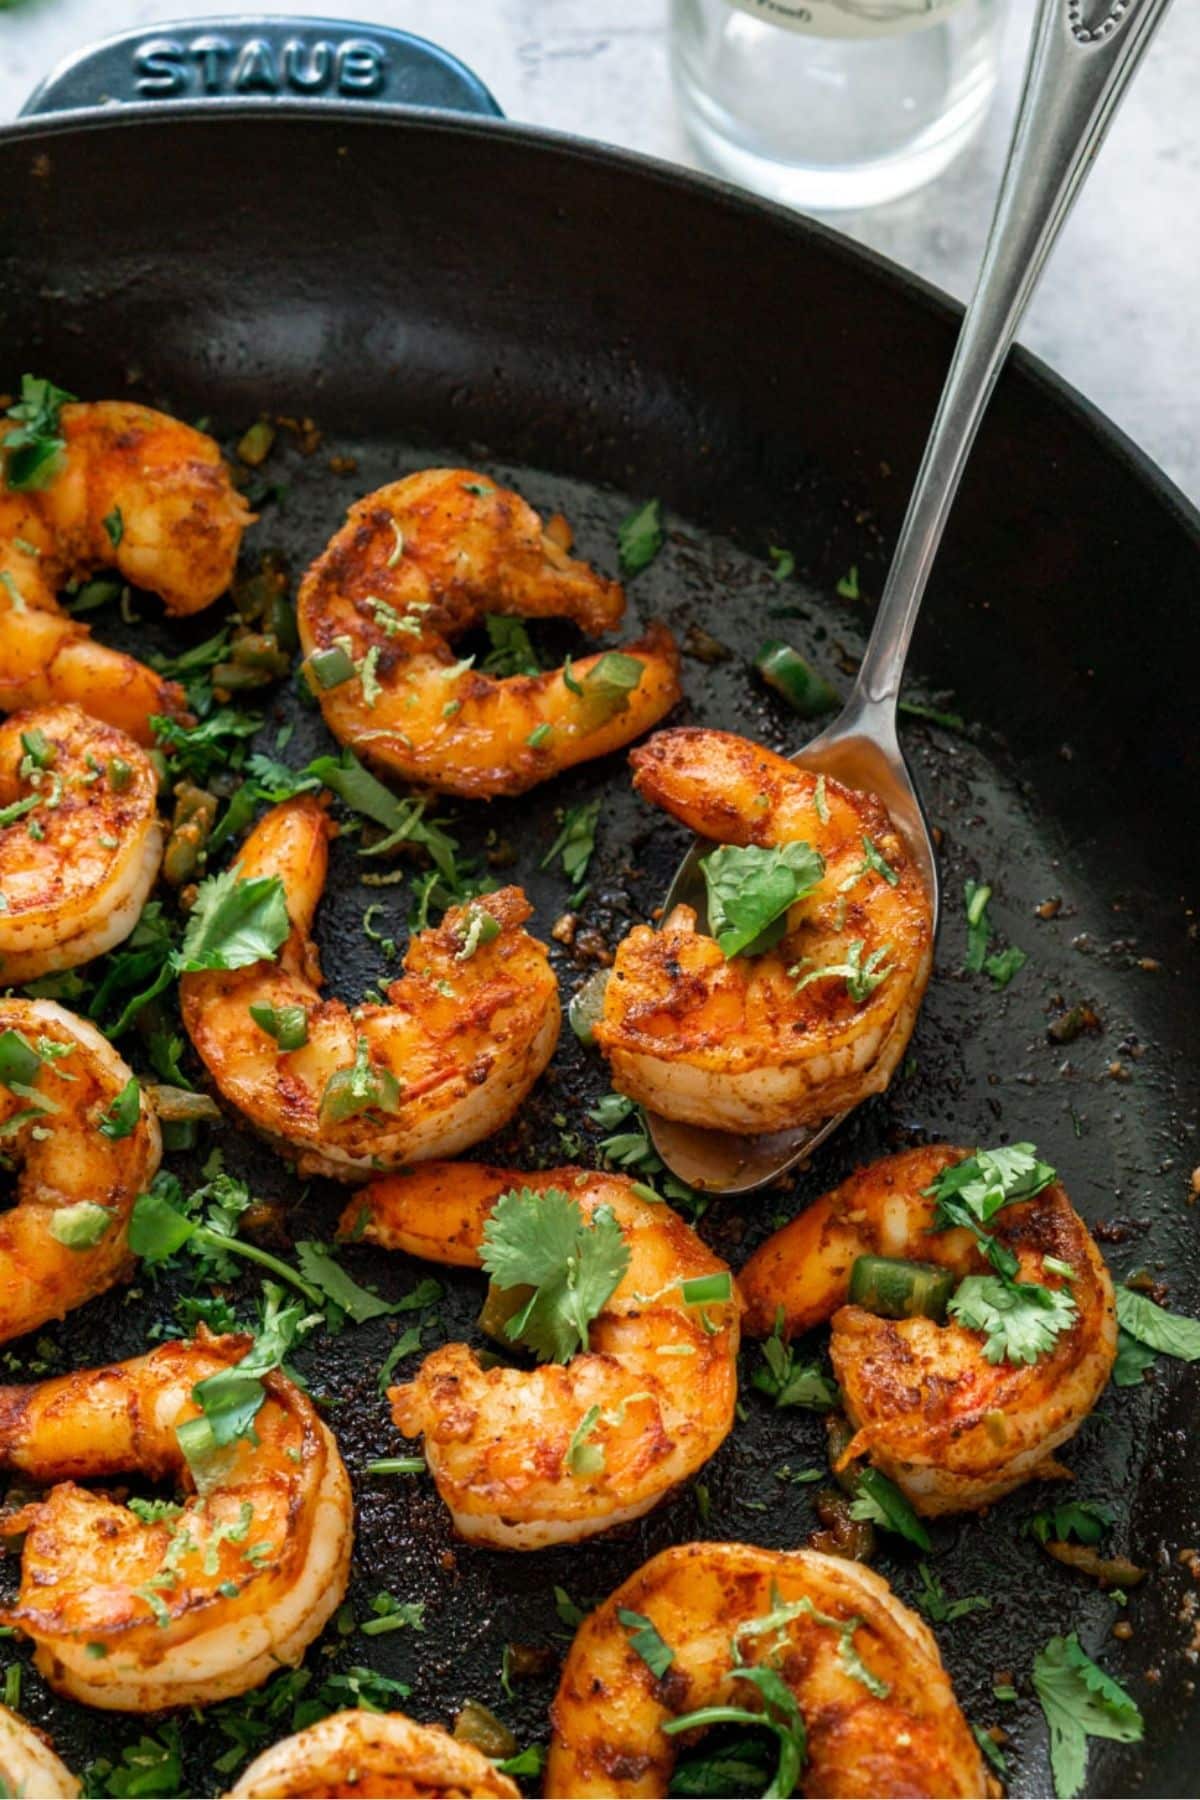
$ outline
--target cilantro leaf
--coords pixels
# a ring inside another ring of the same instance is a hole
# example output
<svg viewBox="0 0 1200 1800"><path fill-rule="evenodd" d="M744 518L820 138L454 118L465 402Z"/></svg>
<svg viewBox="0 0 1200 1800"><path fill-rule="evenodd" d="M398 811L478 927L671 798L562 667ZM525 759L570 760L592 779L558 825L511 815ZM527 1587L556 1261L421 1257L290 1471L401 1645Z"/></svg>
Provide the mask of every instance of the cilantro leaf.
<svg viewBox="0 0 1200 1800"><path fill-rule="evenodd" d="M965 1327L987 1333L982 1353L993 1365L1005 1360L1013 1364L1032 1363L1052 1350L1059 1334L1073 1326L1077 1316L1076 1303L1068 1288L1051 1289L1036 1283L1022 1283L998 1276L967 1276L948 1301L948 1313Z"/></svg>
<svg viewBox="0 0 1200 1800"><path fill-rule="evenodd" d="M122 1800L140 1800L144 1797L179 1795L183 1790L183 1764L178 1725L167 1723L160 1728L157 1735L143 1734L136 1743L124 1746L115 1765L106 1758L99 1759L87 1773L98 1780L103 1786L89 1786L88 1792L102 1792Z"/></svg>
<svg viewBox="0 0 1200 1800"><path fill-rule="evenodd" d="M931 1541L926 1530L905 1495L882 1471L867 1466L858 1474L854 1497L850 1509L851 1517L857 1520L866 1520L905 1538L927 1552L931 1549Z"/></svg>
<svg viewBox="0 0 1200 1800"><path fill-rule="evenodd" d="M709 928L727 959L739 954L756 954L769 948L785 934L787 911L796 901L812 891L824 875L824 859L809 845L801 840L775 849L756 846L722 846L700 861L707 888Z"/></svg>
<svg viewBox="0 0 1200 1800"><path fill-rule="evenodd" d="M630 1646L647 1666L655 1677L660 1679L675 1660L675 1652L662 1638L651 1620L646 1616L627 1608L618 1608L617 1619L629 1635Z"/></svg>
<svg viewBox="0 0 1200 1800"><path fill-rule="evenodd" d="M562 1623L573 1630L583 1623L587 1613L575 1603L565 1589L556 1585L553 1589L556 1611Z"/></svg>
<svg viewBox="0 0 1200 1800"><path fill-rule="evenodd" d="M917 1604L929 1619L935 1623L952 1622L973 1612L990 1609L993 1601L987 1596L977 1595L951 1600L947 1596L941 1580L925 1561L917 1564L922 1587L916 1598Z"/></svg>
<svg viewBox="0 0 1200 1800"><path fill-rule="evenodd" d="M1142 1386L1147 1369L1153 1366L1156 1360L1154 1351L1140 1342L1121 1326L1118 1331L1117 1351L1111 1378L1114 1385L1121 1387Z"/></svg>
<svg viewBox="0 0 1200 1800"><path fill-rule="evenodd" d="M542 870L546 868L561 854L563 870L568 880L577 888L584 878L595 848L595 831L602 801L598 800L564 811L561 830L539 865Z"/></svg>
<svg viewBox="0 0 1200 1800"><path fill-rule="evenodd" d="M748 1682L758 1690L764 1704L760 1712L734 1705L716 1704L663 1722L661 1729L665 1735L722 1724L738 1724L768 1728L778 1740L778 1758L776 1770L764 1792L764 1800L771 1796L778 1800L794 1793L807 1756L806 1729L797 1699L782 1675L769 1665L733 1667L731 1678Z"/></svg>
<svg viewBox="0 0 1200 1800"><path fill-rule="evenodd" d="M1050 1541L1066 1541L1072 1538L1086 1545L1097 1544L1114 1523L1115 1515L1110 1507L1102 1503L1071 1500L1031 1515L1022 1523L1022 1533L1032 1536L1043 1545Z"/></svg>
<svg viewBox="0 0 1200 1800"><path fill-rule="evenodd" d="M136 1077L130 1078L99 1119L97 1128L102 1135L111 1140L119 1140L130 1136L138 1124L141 1111L141 1089Z"/></svg>
<svg viewBox="0 0 1200 1800"><path fill-rule="evenodd" d="M1200 1320L1173 1314L1144 1295L1125 1287L1118 1287L1115 1291L1117 1317L1121 1329L1136 1341L1152 1350L1188 1362L1200 1360Z"/></svg>
<svg viewBox="0 0 1200 1800"><path fill-rule="evenodd" d="M174 778L186 776L203 786L217 771L240 768L244 755L244 741L256 734L263 724L261 715L245 713L223 706L195 725L187 726L166 715L152 715L150 720L157 742L167 754L169 771Z"/></svg>
<svg viewBox="0 0 1200 1800"><path fill-rule="evenodd" d="M392 1304L363 1288L336 1262L325 1246L314 1240L301 1240L294 1245L301 1272L308 1283L319 1290L357 1324L376 1317L392 1314L396 1309Z"/></svg>
<svg viewBox="0 0 1200 1800"><path fill-rule="evenodd" d="M1072 1800L1080 1793L1085 1779L1088 1737L1099 1737L1126 1743L1142 1741L1144 1720L1136 1703L1127 1692L1092 1661L1082 1649L1075 1632L1065 1638L1053 1637L1033 1660L1033 1684L1049 1728L1051 1765L1057 1800Z"/></svg>
<svg viewBox="0 0 1200 1800"><path fill-rule="evenodd" d="M424 848L452 895L466 897L467 874L457 858L457 842L434 821L425 819L426 803L422 800L400 799L372 775L348 749L340 757L326 756L311 761L305 773L329 788L352 809L384 827L389 836L362 853L371 856L384 855L403 842Z"/></svg>
<svg viewBox="0 0 1200 1800"><path fill-rule="evenodd" d="M776 1408L797 1406L818 1412L826 1412L838 1405L840 1397L836 1383L824 1374L817 1362L799 1360L794 1348L783 1340L783 1308L777 1312L773 1333L761 1345L762 1360L752 1373L752 1385L773 1399Z"/></svg>
<svg viewBox="0 0 1200 1800"><path fill-rule="evenodd" d="M566 1362L578 1348L588 1349L588 1324L601 1310L629 1267L630 1253L612 1209L601 1205L587 1221L577 1201L555 1187L538 1193L526 1188L501 1194L485 1225L481 1261L499 1288L531 1287L536 1291L506 1326L508 1338L523 1343L541 1359Z"/></svg>
<svg viewBox="0 0 1200 1800"><path fill-rule="evenodd" d="M482 671L503 678L519 675L538 675L542 670L534 650L526 626L520 618L497 614L485 614L483 622L492 648L480 666Z"/></svg>
<svg viewBox="0 0 1200 1800"><path fill-rule="evenodd" d="M17 421L17 429L8 432L3 440L6 484L11 491L43 488L57 472L60 456L66 445L61 432L59 414L61 406L77 398L49 381L26 374L22 376L21 399L8 408L7 417Z"/></svg>
<svg viewBox="0 0 1200 1800"><path fill-rule="evenodd" d="M265 959L273 960L289 934L290 925L283 882L277 875L240 879L240 862L224 873L207 879L200 884L180 950L172 953L171 964L178 973L218 969L235 970Z"/></svg>
<svg viewBox="0 0 1200 1800"><path fill-rule="evenodd" d="M626 516L618 528L618 546L621 571L625 578L631 578L650 564L661 550L664 539L661 501L653 498Z"/></svg>

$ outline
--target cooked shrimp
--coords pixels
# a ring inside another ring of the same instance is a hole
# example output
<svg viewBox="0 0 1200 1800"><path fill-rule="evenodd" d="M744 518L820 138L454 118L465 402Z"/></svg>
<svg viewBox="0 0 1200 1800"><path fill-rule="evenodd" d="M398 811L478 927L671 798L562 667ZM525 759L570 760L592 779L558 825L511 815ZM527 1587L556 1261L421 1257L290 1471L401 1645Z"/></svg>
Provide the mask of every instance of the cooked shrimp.
<svg viewBox="0 0 1200 1800"><path fill-rule="evenodd" d="M80 1791L80 1784L36 1730L6 1707L0 1705L0 1794L35 1797L39 1800L73 1800Z"/></svg>
<svg viewBox="0 0 1200 1800"><path fill-rule="evenodd" d="M448 1344L432 1352L411 1382L389 1390L395 1422L406 1438L424 1436L426 1457L459 1534L474 1542L521 1550L577 1540L646 1513L713 1455L732 1427L734 1414L740 1303L733 1287L730 1299L700 1308L685 1303L681 1282L728 1270L667 1206L645 1201L626 1178L568 1167L529 1173L471 1164L432 1164L412 1174L374 1182L354 1196L342 1217L341 1233L451 1264L479 1267L484 1225L498 1197L510 1189L561 1190L576 1200L587 1219L606 1206L615 1216L632 1256L624 1277L589 1328L589 1349L566 1364L548 1363L530 1370L499 1366L484 1370L467 1344ZM571 1450L581 1442L600 1454L585 1472Z"/></svg>
<svg viewBox="0 0 1200 1800"><path fill-rule="evenodd" d="M28 606L54 610L56 593L68 579L86 577L101 567L113 567L131 584L159 595L170 613L183 616L206 608L230 586L242 534L253 518L244 498L233 486L218 446L209 436L161 412L123 400L62 405L58 429L66 445L48 482L21 492L0 485L0 561ZM13 426L0 422L0 448Z"/></svg>
<svg viewBox="0 0 1200 1800"><path fill-rule="evenodd" d="M693 909L677 905L658 929L637 925L618 948L594 1038L609 1061L616 1088L667 1117L740 1133L768 1132L821 1121L885 1088L908 1040L929 974L933 938L930 902L904 843L878 799L815 777L778 755L724 732L680 728L659 734L631 754L637 791L703 836L726 845L778 847L803 840L824 857L824 874L814 889L790 908L783 941L763 954L726 957L713 938L701 934Z"/></svg>
<svg viewBox="0 0 1200 1800"><path fill-rule="evenodd" d="M666 1796L682 1740L662 1730L672 1719L715 1704L762 1710L756 1687L737 1676L737 1666L773 1667L796 1699L807 1730L807 1759L797 1791L810 1796L977 1796L997 1793L952 1690L933 1636L879 1575L852 1561L811 1551L784 1552L731 1543L694 1543L671 1548L654 1557L583 1622L568 1654L551 1714L553 1730L544 1791L554 1796ZM620 1620L621 1611L647 1618L674 1655L664 1675L657 1679L631 1642L634 1631Z"/></svg>
<svg viewBox="0 0 1200 1800"><path fill-rule="evenodd" d="M592 633L613 629L625 610L622 588L568 555L520 496L466 469L433 469L380 488L351 508L346 524L312 566L299 589L298 622L305 655L341 647L346 678L317 691L326 722L336 737L397 776L471 798L520 793L566 768L624 746L661 719L680 698L678 650L664 627L653 627L623 653L641 664L633 689L607 681L603 655L585 656L564 670L496 679L457 659L450 644L487 612L534 617L566 617Z"/></svg>
<svg viewBox="0 0 1200 1800"><path fill-rule="evenodd" d="M7 1160L17 1162L16 1203L0 1214L0 1342L19 1336L110 1288L132 1264L127 1245L128 1220L136 1198L154 1176L161 1156L158 1123L143 1096L126 1136L110 1137L98 1126L134 1077L119 1055L94 1027L51 1001L0 998L0 1040L5 1046L5 1074L0 1086L0 1131Z"/></svg>
<svg viewBox="0 0 1200 1800"><path fill-rule="evenodd" d="M184 691L135 659L92 640L88 627L60 610L55 597L66 583L110 566L135 585L160 595L170 613L187 615L211 604L230 585L242 533L254 517L231 482L217 445L205 434L146 407L117 401L63 405L58 426L65 445L56 469L44 486L17 492L0 482L0 711L48 703L75 703L146 744L151 742L149 715L185 716ZM0 421L0 448L13 425Z"/></svg>
<svg viewBox="0 0 1200 1800"><path fill-rule="evenodd" d="M183 1704L206 1704L257 1687L281 1665L295 1664L341 1602L348 1580L353 1524L350 1486L334 1440L303 1393L279 1372L262 1377L267 1394L253 1421L254 1437L238 1437L225 1449L203 1494L193 1492L176 1428L199 1414L193 1387L239 1362L251 1345L248 1336L233 1335L192 1343L166 1342L144 1356L26 1386L0 1388L0 1464L53 1487L2 1522L7 1536L25 1532L19 1597L0 1616L35 1642L37 1669L56 1691L98 1708L145 1712ZM109 1497L76 1484L136 1471L154 1479L175 1478L185 1496L176 1514L151 1522Z"/></svg>
<svg viewBox="0 0 1200 1800"><path fill-rule="evenodd" d="M90 960L121 942L132 931L158 873L164 836L157 810L157 781L150 760L132 738L70 705L22 711L0 724L0 820L0 910L0 981L16 984Z"/></svg>
<svg viewBox="0 0 1200 1800"><path fill-rule="evenodd" d="M479 1750L436 1727L418 1724L402 1714L349 1709L326 1718L269 1748L248 1767L230 1793L230 1800L323 1800L344 1796L371 1800L387 1796L434 1800L440 1797L499 1797L503 1800L519 1800L519 1789Z"/></svg>
<svg viewBox="0 0 1200 1800"><path fill-rule="evenodd" d="M987 1263L966 1230L932 1231L935 1200L924 1192L944 1169L971 1153L945 1145L896 1154L863 1169L766 1241L741 1272L750 1331L769 1333L781 1308L785 1335L801 1334L832 1316L831 1354L847 1414L857 1431L844 1460L864 1453L908 1494L918 1510L928 1515L981 1508L1040 1474L1061 1473L1051 1454L1080 1428L1108 1381L1115 1354L1116 1324L1111 1278L1088 1229L1058 1184L996 1213L986 1229L1019 1259L1018 1280L1058 1288L1068 1279L1045 1264L1048 1257L1070 1267L1076 1319L1033 1364L987 1361L980 1333L953 1321L941 1325L926 1317L887 1320L846 1302L851 1271L857 1256L871 1254L938 1264L961 1276L987 1272Z"/></svg>
<svg viewBox="0 0 1200 1800"><path fill-rule="evenodd" d="M462 1150L508 1122L550 1059L561 1023L557 986L544 947L522 929L532 910L520 888L505 888L449 910L438 927L421 933L409 943L402 976L387 989L387 1003L348 1008L341 999L321 998L317 953L308 933L325 883L331 822L315 798L306 794L274 808L261 819L241 847L241 877L279 876L286 895L291 932L277 959L230 972L187 974L180 981L183 1018L195 1046L224 1096L307 1173L320 1172L342 1179ZM302 1047L286 1050L251 1015L250 1008L299 1009L305 1020Z"/></svg>

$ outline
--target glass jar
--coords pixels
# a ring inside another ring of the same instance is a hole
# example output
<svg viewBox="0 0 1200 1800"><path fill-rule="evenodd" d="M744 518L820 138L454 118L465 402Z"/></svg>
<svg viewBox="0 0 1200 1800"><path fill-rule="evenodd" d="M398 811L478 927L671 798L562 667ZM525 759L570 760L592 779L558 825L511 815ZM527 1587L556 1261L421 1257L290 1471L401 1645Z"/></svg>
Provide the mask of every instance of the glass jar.
<svg viewBox="0 0 1200 1800"><path fill-rule="evenodd" d="M710 169L770 197L811 211L870 206L899 197L935 177L963 150L982 123L996 86L1004 0L671 0L671 68L686 127L702 162Z"/></svg>

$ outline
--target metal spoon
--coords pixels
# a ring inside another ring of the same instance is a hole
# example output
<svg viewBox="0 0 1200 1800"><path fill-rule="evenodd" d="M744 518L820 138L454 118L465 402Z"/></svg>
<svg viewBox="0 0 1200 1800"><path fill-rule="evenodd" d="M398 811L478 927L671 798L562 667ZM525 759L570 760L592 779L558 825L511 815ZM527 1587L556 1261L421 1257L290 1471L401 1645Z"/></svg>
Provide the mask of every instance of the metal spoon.
<svg viewBox="0 0 1200 1800"><path fill-rule="evenodd" d="M877 795L886 803L925 879L936 922L940 905L933 842L897 737L897 704L908 647L932 566L973 441L1013 338L1053 244L1169 0L1040 0L1021 102L975 293L967 310L858 677L848 702L836 720L792 758L801 765ZM767 1184L811 1154L848 1115L844 1112L816 1127L745 1137L647 1115L654 1148L675 1174L695 1188L741 1194ZM711 846L698 839L678 870L664 905L692 905L702 925L706 917L705 888L698 862Z"/></svg>

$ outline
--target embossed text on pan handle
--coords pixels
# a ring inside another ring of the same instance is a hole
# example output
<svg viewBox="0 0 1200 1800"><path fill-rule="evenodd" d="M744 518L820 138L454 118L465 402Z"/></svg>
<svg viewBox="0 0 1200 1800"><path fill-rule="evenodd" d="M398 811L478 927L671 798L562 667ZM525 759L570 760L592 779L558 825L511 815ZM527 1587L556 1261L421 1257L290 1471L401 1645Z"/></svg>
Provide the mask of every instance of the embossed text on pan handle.
<svg viewBox="0 0 1200 1800"><path fill-rule="evenodd" d="M973 441L1016 329L1065 218L1084 181L1128 83L1170 0L1040 0L1017 120L976 289L968 309L915 484L853 696L861 713L879 710L891 724L911 636L930 571Z"/></svg>

